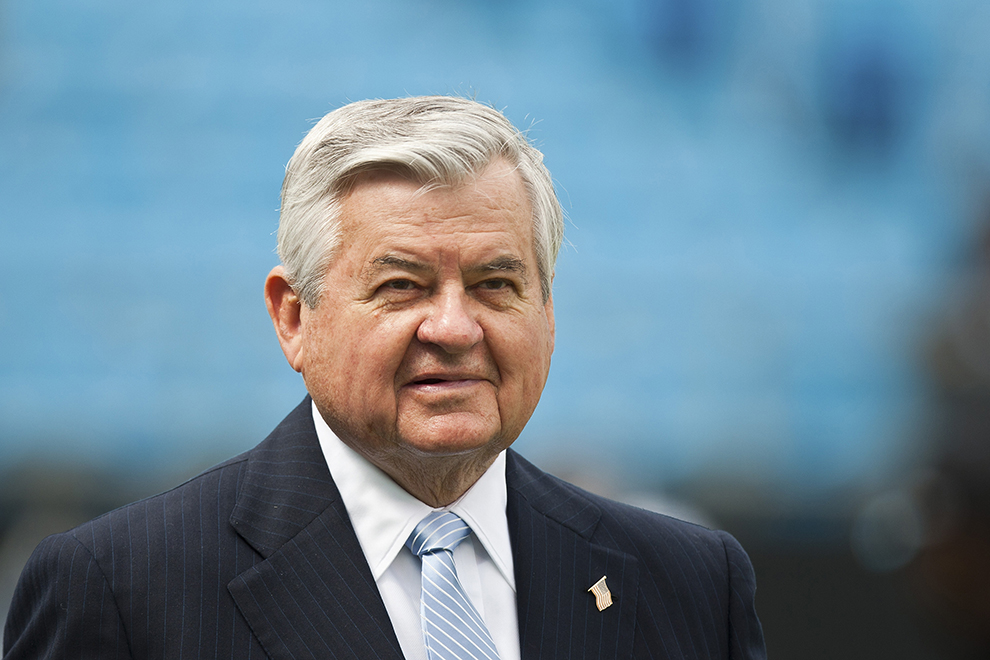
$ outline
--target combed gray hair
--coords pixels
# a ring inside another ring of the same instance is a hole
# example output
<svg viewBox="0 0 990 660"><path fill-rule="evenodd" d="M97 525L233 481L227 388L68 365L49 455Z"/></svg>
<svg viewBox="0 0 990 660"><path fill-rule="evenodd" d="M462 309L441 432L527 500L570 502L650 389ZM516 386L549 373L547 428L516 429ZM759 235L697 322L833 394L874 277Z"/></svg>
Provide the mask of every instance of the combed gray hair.
<svg viewBox="0 0 990 660"><path fill-rule="evenodd" d="M458 97L431 96L384 100L369 100L349 104L325 115L303 139L288 164L282 188L277 250L293 289L310 308L316 307L323 293L324 276L341 242L340 205L355 177L368 171L389 170L425 186L456 186L501 157L517 170L524 184L533 213L533 236L544 302L548 301L556 259L563 239L563 214L541 152L496 109Z"/></svg>

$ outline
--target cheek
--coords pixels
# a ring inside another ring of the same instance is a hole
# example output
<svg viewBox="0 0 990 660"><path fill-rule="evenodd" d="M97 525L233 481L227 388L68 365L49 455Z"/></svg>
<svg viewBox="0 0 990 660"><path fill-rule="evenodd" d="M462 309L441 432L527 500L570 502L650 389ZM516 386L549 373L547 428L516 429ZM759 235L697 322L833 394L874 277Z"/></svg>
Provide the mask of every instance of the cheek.
<svg viewBox="0 0 990 660"><path fill-rule="evenodd" d="M357 376L363 360L360 354L361 342L355 340L355 335L360 333L345 332L346 328L342 323L323 322L312 326L309 330L305 347L307 357L303 373L306 382L311 391L315 387L336 400L348 392L347 382Z"/></svg>
<svg viewBox="0 0 990 660"><path fill-rule="evenodd" d="M513 399L513 403L529 415L541 396L548 375L552 345L549 334L545 325L525 328L493 346L494 356L503 380L500 392L507 399ZM505 400L501 405L509 405L509 401Z"/></svg>
<svg viewBox="0 0 990 660"><path fill-rule="evenodd" d="M339 393L356 401L362 397L379 397L393 390L395 375L405 355L411 331L395 319L369 314L344 316L322 338L322 353L325 357L324 371L333 378L337 387L345 390ZM364 400L362 406L376 406L376 401Z"/></svg>

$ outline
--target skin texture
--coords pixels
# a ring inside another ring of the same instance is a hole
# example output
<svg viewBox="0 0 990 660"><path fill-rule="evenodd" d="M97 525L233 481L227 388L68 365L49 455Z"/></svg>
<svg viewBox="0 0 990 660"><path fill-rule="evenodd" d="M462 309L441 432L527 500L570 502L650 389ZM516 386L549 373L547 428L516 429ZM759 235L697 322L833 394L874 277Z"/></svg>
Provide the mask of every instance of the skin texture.
<svg viewBox="0 0 990 660"><path fill-rule="evenodd" d="M315 309L303 305L290 286L280 265L266 278L265 299L288 364L301 373L318 410L340 439L375 464L412 495L434 507L447 505L463 494L519 434L538 403L548 374L554 342L553 296L543 302L532 231L532 212L520 176L505 163L498 160L474 178L458 186L428 189L388 172L366 173L357 179L342 204L342 244L326 274L325 292Z"/></svg>

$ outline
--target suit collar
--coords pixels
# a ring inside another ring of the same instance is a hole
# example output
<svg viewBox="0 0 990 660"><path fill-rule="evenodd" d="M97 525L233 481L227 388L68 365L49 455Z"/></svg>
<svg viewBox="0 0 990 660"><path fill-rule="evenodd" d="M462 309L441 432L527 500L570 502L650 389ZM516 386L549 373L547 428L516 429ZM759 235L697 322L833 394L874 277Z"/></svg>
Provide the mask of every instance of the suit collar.
<svg viewBox="0 0 990 660"><path fill-rule="evenodd" d="M542 472L510 450L507 463L507 514L512 541L516 580L521 655L523 660L577 657L607 659L627 658L632 656L638 590L638 561L629 554L593 542L602 518L602 509L589 495ZM604 575L615 604L598 612L594 596L587 590Z"/></svg>
<svg viewBox="0 0 990 660"><path fill-rule="evenodd" d="M318 443L310 411L309 396L290 413L263 442L250 452L230 521L239 534L263 557L268 557L307 526L328 507L340 501L339 493L333 482Z"/></svg>
<svg viewBox="0 0 990 660"><path fill-rule="evenodd" d="M263 442L247 454L247 464L230 521L239 534L265 559L296 535L330 506L346 516L341 496L331 476L319 443L311 411L311 399L308 395L276 428ZM601 509L577 489L543 472L509 448L506 453L506 480L509 499L522 503L585 539L591 539L601 516Z"/></svg>
<svg viewBox="0 0 990 660"><path fill-rule="evenodd" d="M401 660L402 655L390 621L338 491L331 478L317 439L308 396L257 448L248 453L245 472L230 521L239 534L264 559L227 584L231 596L270 657L277 660L304 657Z"/></svg>
<svg viewBox="0 0 990 660"><path fill-rule="evenodd" d="M544 472L530 463L510 448L507 452L506 482L508 490L536 511L569 529L584 539L590 539L596 528L601 517L601 509L578 489Z"/></svg>

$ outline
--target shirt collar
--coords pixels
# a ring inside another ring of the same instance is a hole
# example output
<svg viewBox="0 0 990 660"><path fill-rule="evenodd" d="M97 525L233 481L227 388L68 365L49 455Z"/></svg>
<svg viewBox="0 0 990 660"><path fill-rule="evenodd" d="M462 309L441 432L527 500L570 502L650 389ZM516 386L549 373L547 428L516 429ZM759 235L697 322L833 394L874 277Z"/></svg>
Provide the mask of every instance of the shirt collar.
<svg viewBox="0 0 990 660"><path fill-rule="evenodd" d="M339 491L376 582L399 553L413 529L433 509L404 490L386 474L340 440L327 425L313 403L312 412L320 445L332 477ZM458 514L470 527L510 586L515 590L514 571L506 513L505 454L503 450L489 468L468 491L452 504L444 509Z"/></svg>

